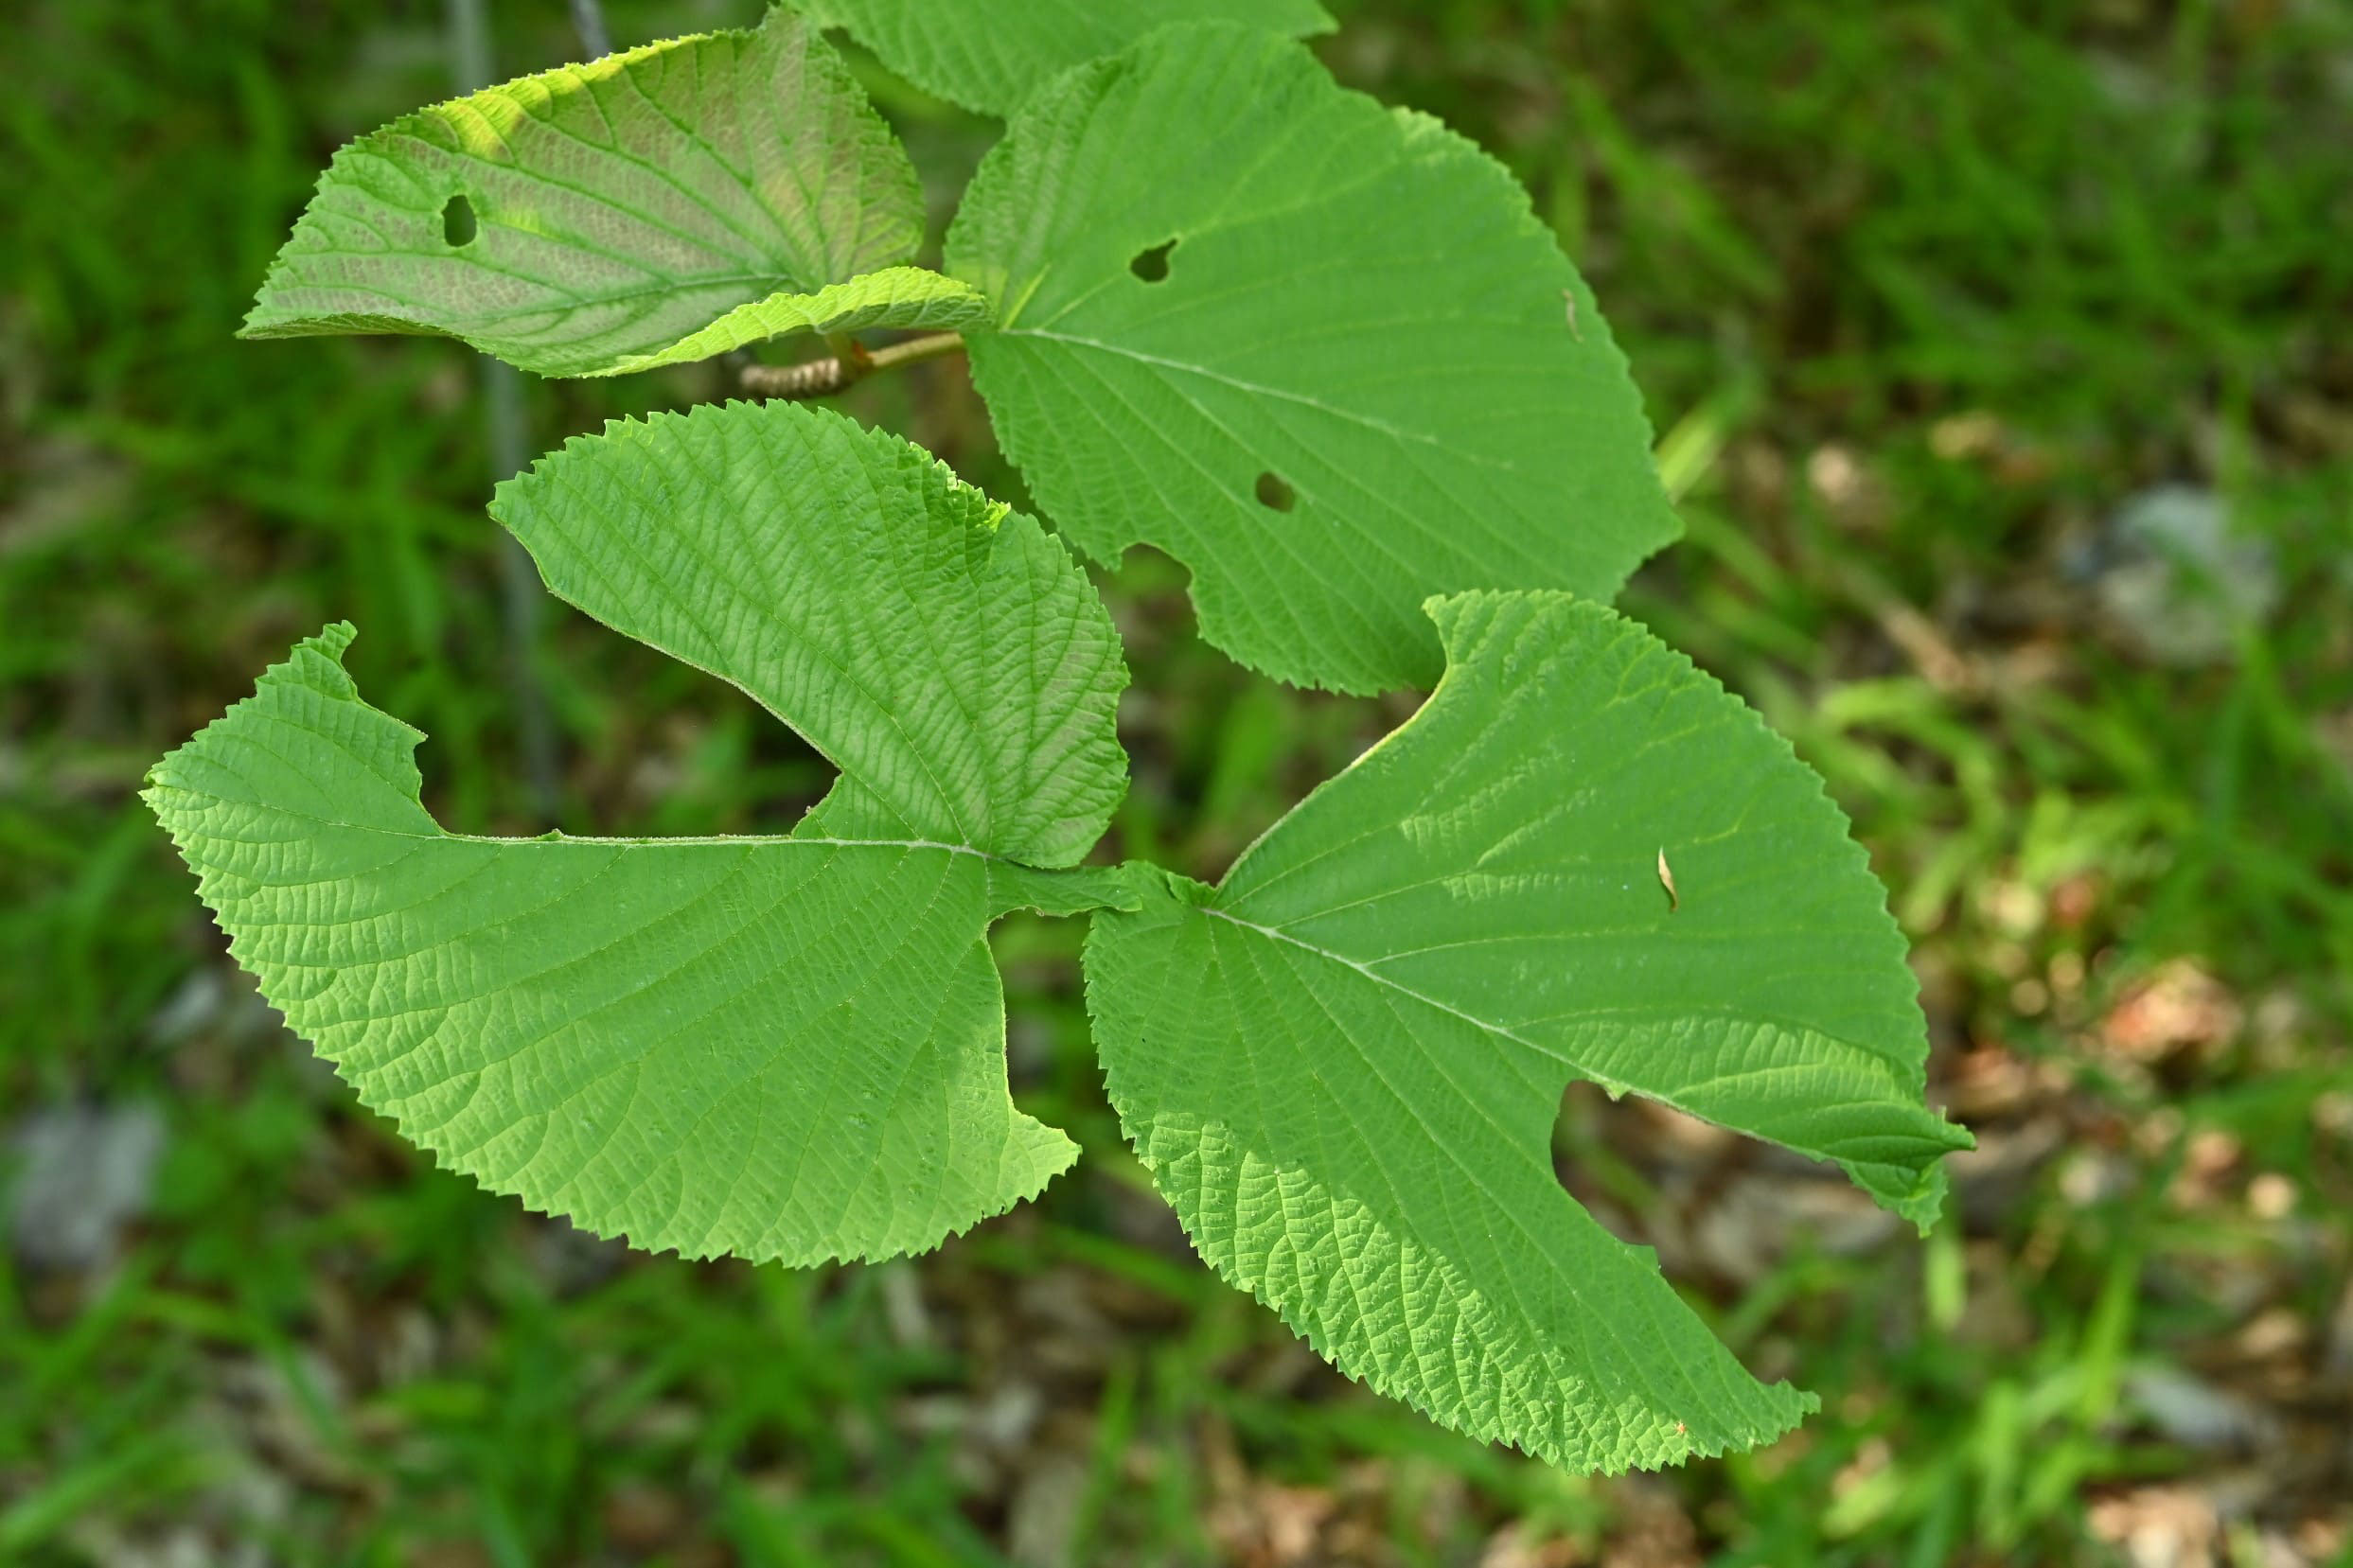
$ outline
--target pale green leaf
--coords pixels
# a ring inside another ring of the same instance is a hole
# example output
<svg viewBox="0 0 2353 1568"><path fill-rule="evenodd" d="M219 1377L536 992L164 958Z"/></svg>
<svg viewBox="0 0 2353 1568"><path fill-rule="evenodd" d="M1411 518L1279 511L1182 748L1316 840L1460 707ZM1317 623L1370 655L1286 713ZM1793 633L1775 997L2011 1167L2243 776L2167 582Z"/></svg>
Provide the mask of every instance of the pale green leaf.
<svg viewBox="0 0 2353 1568"><path fill-rule="evenodd" d="M704 359L753 344L801 333L835 334L884 328L962 331L985 324L989 311L986 300L967 285L916 267L893 267L818 290L814 294L777 294L738 307L704 328L658 352L626 358L595 373L616 375Z"/></svg>
<svg viewBox="0 0 2353 1568"><path fill-rule="evenodd" d="M1141 540L1187 564L1205 637L1238 659L1280 678L1360 691L1431 684L1442 661L1421 601L1436 592L1486 588L1555 588L1603 599L1678 526L1654 475L1641 403L1588 291L1502 167L1435 122L1340 89L1300 44L1238 27L1202 25L1160 30L1123 54L1070 73L1027 103L980 169L948 240L949 267L994 301L997 327L971 337L971 367L1006 449L1062 533L1106 561Z"/></svg>
<svg viewBox="0 0 2353 1568"><path fill-rule="evenodd" d="M331 628L265 676L257 693L156 766L148 794L264 995L404 1135L492 1189L649 1248L803 1261L917 1250L1033 1194L1076 1154L1066 1137L1017 1110L1006 1090L1001 989L983 940L991 919L1016 905L1071 910L1136 898L1117 873L1040 869L1082 854L1116 802L1123 773L1111 720L1123 677L1108 618L1072 561L1028 519L988 502L907 444L813 409L734 404L583 439L503 490L500 503L570 597L745 687L823 746L844 770L832 795L787 837L495 840L444 833L420 804L415 731L363 703L339 663L350 628ZM985 703L1035 723L976 724Z"/></svg>
<svg viewBox="0 0 2353 1568"><path fill-rule="evenodd" d="M844 775L803 828L838 837L938 839L1037 867L1073 866L1101 836L1124 787L1124 760L1114 734L1115 701L1126 677L1107 613L1070 555L1033 520L964 484L924 449L821 408L734 402L609 424L601 435L576 438L496 491L490 511L528 547L552 590L611 626L742 688L810 740Z"/></svg>
<svg viewBox="0 0 2353 1568"><path fill-rule="evenodd" d="M274 264L242 329L249 338L335 332L447 333L536 373L569 376L605 374L689 357L682 346L726 317L734 323L707 353L755 341L754 328L770 317L786 331L844 308L825 287L858 281L862 325L913 325L907 313L938 312L948 296L915 273L863 277L910 260L923 237L923 200L912 167L843 63L809 25L779 9L755 32L720 32L664 43L517 79L404 117L340 150ZM730 316L759 301L766 314Z"/></svg>
<svg viewBox="0 0 2353 1568"><path fill-rule="evenodd" d="M1782 740L1683 658L1606 608L1559 593L1513 591L1433 600L1448 669L1424 711L1270 830L1213 890L1172 878L1141 913L1097 915L1086 964L1109 1094L1130 1136L1210 1262L1271 1304L1342 1368L1450 1425L1582 1471L1651 1466L1769 1441L1811 1407L1810 1395L1755 1383L1664 1283L1650 1254L1611 1239L1558 1184L1549 1141L1565 1087L1577 1078L1640 1094L1840 1165L1880 1202L1924 1224L1936 1213L1938 1156L1969 1140L1921 1105L1925 1033L1901 937L1844 819Z"/></svg>
<svg viewBox="0 0 2353 1568"><path fill-rule="evenodd" d="M1083 62L1113 53L1161 25L1220 19L1300 36L1327 32L1335 24L1318 0L801 0L801 9L819 25L844 27L891 69L931 94L978 112L1004 115L1049 79Z"/></svg>

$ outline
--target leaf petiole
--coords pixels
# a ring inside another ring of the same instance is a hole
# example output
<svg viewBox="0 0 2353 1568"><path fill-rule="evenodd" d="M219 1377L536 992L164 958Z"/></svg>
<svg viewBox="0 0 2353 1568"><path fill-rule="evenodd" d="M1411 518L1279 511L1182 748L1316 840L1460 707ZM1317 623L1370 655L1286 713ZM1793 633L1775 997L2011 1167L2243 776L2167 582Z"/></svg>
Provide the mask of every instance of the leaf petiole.
<svg viewBox="0 0 2353 1568"><path fill-rule="evenodd" d="M925 335L871 351L846 337L837 342L834 355L787 366L748 365L741 374L741 389L751 396L789 399L806 399L832 396L876 372L963 351L965 340L956 331Z"/></svg>

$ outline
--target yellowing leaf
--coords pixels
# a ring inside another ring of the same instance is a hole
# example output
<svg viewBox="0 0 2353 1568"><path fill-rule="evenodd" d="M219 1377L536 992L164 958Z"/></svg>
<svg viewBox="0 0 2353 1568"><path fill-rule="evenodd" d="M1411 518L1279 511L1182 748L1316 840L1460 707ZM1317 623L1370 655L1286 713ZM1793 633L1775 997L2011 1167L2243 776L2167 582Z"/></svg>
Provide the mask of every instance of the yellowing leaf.
<svg viewBox="0 0 2353 1568"><path fill-rule="evenodd" d="M556 376L607 375L713 354L785 331L965 325L984 312L970 290L907 266L923 236L923 200L913 168L840 60L807 23L777 9L756 32L719 32L664 43L522 79L410 115L342 150L274 265L242 331L248 338L359 331L450 334L530 371Z"/></svg>

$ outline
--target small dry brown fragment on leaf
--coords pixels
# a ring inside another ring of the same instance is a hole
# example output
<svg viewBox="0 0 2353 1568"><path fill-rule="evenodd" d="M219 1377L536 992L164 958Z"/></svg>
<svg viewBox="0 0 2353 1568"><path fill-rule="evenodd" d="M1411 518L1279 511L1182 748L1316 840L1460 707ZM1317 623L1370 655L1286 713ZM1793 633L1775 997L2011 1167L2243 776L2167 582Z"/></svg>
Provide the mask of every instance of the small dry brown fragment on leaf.
<svg viewBox="0 0 2353 1568"><path fill-rule="evenodd" d="M1657 854L1657 872L1660 882L1670 897L1670 912L1674 914L1679 908L1679 897L1672 873L1662 847Z"/></svg>

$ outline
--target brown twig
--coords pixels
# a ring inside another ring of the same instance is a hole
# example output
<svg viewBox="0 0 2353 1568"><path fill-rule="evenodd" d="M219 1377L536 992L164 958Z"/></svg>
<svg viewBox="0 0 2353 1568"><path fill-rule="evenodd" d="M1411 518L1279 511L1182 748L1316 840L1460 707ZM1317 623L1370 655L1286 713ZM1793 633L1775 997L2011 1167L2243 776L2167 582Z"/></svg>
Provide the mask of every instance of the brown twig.
<svg viewBox="0 0 2353 1568"><path fill-rule="evenodd" d="M965 346L961 334L951 332L928 335L870 351L850 340L838 340L835 355L787 366L750 365L741 372L742 391L754 396L804 399L832 396L876 372L960 351Z"/></svg>

